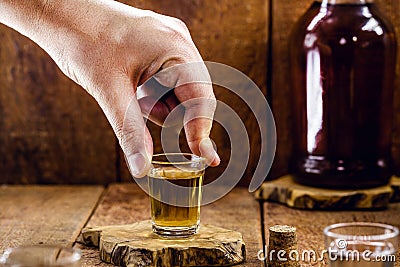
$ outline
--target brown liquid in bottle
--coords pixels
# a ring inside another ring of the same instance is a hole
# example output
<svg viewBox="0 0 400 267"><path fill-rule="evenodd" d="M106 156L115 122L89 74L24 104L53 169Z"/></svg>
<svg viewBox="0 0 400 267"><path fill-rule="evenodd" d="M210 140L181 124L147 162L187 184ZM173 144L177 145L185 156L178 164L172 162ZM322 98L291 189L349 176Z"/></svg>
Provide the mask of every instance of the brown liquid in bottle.
<svg viewBox="0 0 400 267"><path fill-rule="evenodd" d="M386 21L373 3L361 4L328 4L321 8L321 3L315 1L293 30L289 48L291 57L293 103L294 139L292 169L298 182L309 185L334 188L357 188L378 186L387 183L391 175L391 139L393 104L393 83L395 71L396 43L394 31L391 25Z"/></svg>

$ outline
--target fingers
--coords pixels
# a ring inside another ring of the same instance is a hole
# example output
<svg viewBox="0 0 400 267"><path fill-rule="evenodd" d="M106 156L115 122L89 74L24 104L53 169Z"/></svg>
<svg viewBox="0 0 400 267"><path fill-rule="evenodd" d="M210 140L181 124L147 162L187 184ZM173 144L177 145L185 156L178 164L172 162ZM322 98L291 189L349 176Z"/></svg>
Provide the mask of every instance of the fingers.
<svg viewBox="0 0 400 267"><path fill-rule="evenodd" d="M140 106L143 114L146 118L148 118L157 125L162 126L167 117L170 112L170 110L166 104L152 97L145 97L138 100Z"/></svg>
<svg viewBox="0 0 400 267"><path fill-rule="evenodd" d="M139 105L135 98L131 102L127 108L123 121L122 135L119 141L127 162L129 170L134 177L140 178L146 175L150 167L150 163L153 151L151 136L144 122Z"/></svg>
<svg viewBox="0 0 400 267"><path fill-rule="evenodd" d="M153 152L153 145L151 136L146 126L142 116L141 110L134 94L134 86L127 77L117 77L102 91L104 95L96 98L103 110L115 132L125 156L130 171L133 176L139 178L147 174L151 164L151 159Z"/></svg>
<svg viewBox="0 0 400 267"><path fill-rule="evenodd" d="M155 75L152 79L142 85L141 91L142 97L139 101L143 111L148 114L149 118L157 123L166 127L172 126L174 122L180 120L184 125L186 137L189 147L193 153L206 158L209 165L216 166L220 164L220 159L213 146L211 139L209 138L216 106L216 101L208 72L203 62L191 62L193 63L177 64L163 70ZM169 89L174 87L173 91Z"/></svg>
<svg viewBox="0 0 400 267"><path fill-rule="evenodd" d="M171 116L171 111L178 107L180 110L179 104L180 104L174 93L173 89L163 86L155 81L155 79L151 79L138 88L137 94L138 101L144 116L160 126L165 126L166 117ZM178 114L183 117L184 110ZM179 113L175 110L173 114L176 115ZM176 118L177 120L180 118Z"/></svg>
<svg viewBox="0 0 400 267"><path fill-rule="evenodd" d="M186 137L189 146L192 152L207 159L207 164L211 166L216 166L220 164L220 159L216 151L210 138L209 137L212 126L214 113L216 105L216 100L212 97L194 97L182 102L185 108L184 125ZM193 84L188 84L178 89L178 95L180 90L185 90L186 97L190 97L187 91L191 90L195 90L196 94L209 85Z"/></svg>
<svg viewBox="0 0 400 267"><path fill-rule="evenodd" d="M206 67L203 62L187 64L180 69L180 75L175 90L175 95L185 108L184 124L186 137L189 146L192 152L206 158L208 166L216 166L220 164L220 159L209 136L212 128L213 118L216 107L216 99L213 90L210 76Z"/></svg>

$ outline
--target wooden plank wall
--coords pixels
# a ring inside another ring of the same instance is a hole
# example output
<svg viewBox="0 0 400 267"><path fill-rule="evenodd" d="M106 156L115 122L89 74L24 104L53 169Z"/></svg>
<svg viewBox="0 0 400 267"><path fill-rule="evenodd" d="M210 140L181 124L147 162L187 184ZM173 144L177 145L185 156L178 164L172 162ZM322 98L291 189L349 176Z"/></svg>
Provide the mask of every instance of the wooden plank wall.
<svg viewBox="0 0 400 267"><path fill-rule="evenodd" d="M0 154L0 183L105 183L131 179L121 152L116 150L116 143L110 127L93 99L71 81L64 77L47 55L27 39L0 24ZM156 0L124 0L126 4L178 17L186 22L199 49L205 60L220 62L235 67L248 75L266 92L265 82L267 35L267 3L263 0L251 0L247 1L233 0L212 1L192 0L179 1L173 0L160 1ZM217 125L212 134L214 140L220 145L219 150L224 162L223 166L212 170L209 175L214 176L223 171L223 167L228 161L230 148L223 129ZM256 149L259 138L253 129L258 126L247 119L246 125L251 133L252 147ZM155 151L160 151L159 137L159 127L150 126L155 142ZM246 119L248 111L244 106L230 102L237 107L242 118ZM221 89L216 92L219 99L229 102L231 98L224 95ZM249 177L252 166L246 171ZM251 165L257 164L256 158Z"/></svg>
<svg viewBox="0 0 400 267"><path fill-rule="evenodd" d="M266 90L267 40L267 23L268 5L266 0L222 0L218 1L206 0L187 0L183 1L169 0L165 1L151 0L126 0L122 2L141 8L153 10L160 13L180 18L186 23L197 46L204 60L222 63L234 67L252 78L265 94ZM214 87L217 98L231 106L240 116L249 132L252 151L256 151L261 137L257 131L258 127L255 120L248 120L249 109L237 98L233 98L232 94L227 95L227 91L222 88ZM222 162L221 167L207 170L207 177L212 179L222 173L229 161L230 155L229 139L222 127L215 123L211 136L218 146ZM242 184L248 183L251 176L251 172L257 164L258 159L256 155L251 159L243 180ZM125 162L121 161L122 181L129 181L131 178L125 167ZM154 138L156 151L160 149L159 138ZM155 127L151 127L154 136L158 136L160 130Z"/></svg>
<svg viewBox="0 0 400 267"><path fill-rule="evenodd" d="M131 180L122 155L115 140L112 130L95 101L80 88L64 76L46 54L32 42L4 26L0 25L0 179L0 183L105 183ZM238 69L253 79L265 95L267 94L267 66L271 66L270 95L278 132L278 146L271 177L274 178L286 173L291 145L290 120L288 63L287 38L294 23L314 0L250 0L246 1L232 0L186 0L182 1L170 0L123 0L127 4L177 17L186 22L194 40L205 60L220 62ZM216 87L216 94L219 99L233 106L245 123L249 133L252 152L249 165L241 184L247 184L257 163L257 151L260 137L256 123L248 118L249 110L237 99L227 96L224 89ZM222 172L230 157L230 148L227 136L222 127L216 125L212 132L212 137L218 145L223 162L221 167L213 169L208 175L215 176ZM395 103L396 107L393 154L400 171L400 84L397 80ZM395 25L400 37L400 3L396 0L375 0ZM155 141L155 151L160 151L159 128L149 125ZM269 36L272 48L268 65L267 52ZM272 10L267 9L272 3ZM268 28L272 29L270 36Z"/></svg>
<svg viewBox="0 0 400 267"><path fill-rule="evenodd" d="M396 77L394 101L394 119L393 140L392 153L394 160L396 174L400 176L400 1L391 0L376 0L376 2L387 17L390 19L394 26L396 31L398 44L397 64L396 73Z"/></svg>
<svg viewBox="0 0 400 267"><path fill-rule="evenodd" d="M79 87L63 75L52 60L36 45L26 38L0 24L0 175L0 183L105 183L115 178L115 141L111 128L94 100Z"/></svg>

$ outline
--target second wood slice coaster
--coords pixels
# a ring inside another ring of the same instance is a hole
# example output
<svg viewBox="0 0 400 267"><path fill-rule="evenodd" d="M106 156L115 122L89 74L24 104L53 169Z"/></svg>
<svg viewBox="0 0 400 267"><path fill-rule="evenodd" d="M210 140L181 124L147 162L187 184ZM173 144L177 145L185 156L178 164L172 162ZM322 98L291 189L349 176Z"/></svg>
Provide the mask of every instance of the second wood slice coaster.
<svg viewBox="0 0 400 267"><path fill-rule="evenodd" d="M375 188L358 190L338 190L317 188L301 185L295 182L290 174L278 179L266 182L256 191L255 195L257 199L261 200L281 203L294 208L316 210L345 210L368 209L384 209L392 202L400 202L400 178L396 177L392 177L390 184L388 185Z"/></svg>
<svg viewBox="0 0 400 267"><path fill-rule="evenodd" d="M119 266L158 266L227 266L242 263L245 259L245 244L241 233L234 231L210 225L201 225L199 232L191 237L185 238L164 238L152 233L150 221L143 221L133 224L125 225L93 227L83 228L81 235L81 240L85 245L99 247L100 255L101 260Z"/></svg>

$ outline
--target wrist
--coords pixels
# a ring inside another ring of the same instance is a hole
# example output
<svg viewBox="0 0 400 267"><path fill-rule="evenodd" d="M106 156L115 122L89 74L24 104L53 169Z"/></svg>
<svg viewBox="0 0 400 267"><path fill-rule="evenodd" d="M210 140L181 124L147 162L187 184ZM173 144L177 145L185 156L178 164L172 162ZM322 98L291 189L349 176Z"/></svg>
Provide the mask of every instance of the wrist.
<svg viewBox="0 0 400 267"><path fill-rule="evenodd" d="M48 38L52 38L54 34L65 34L84 35L88 37L96 38L104 32L112 22L113 13L116 11L123 11L126 6L121 3L110 0L40 0L0 0L0 22L12 28L31 39L35 42L42 46L49 42ZM132 15L132 10L135 10L139 17L144 11L130 7L129 15Z"/></svg>

